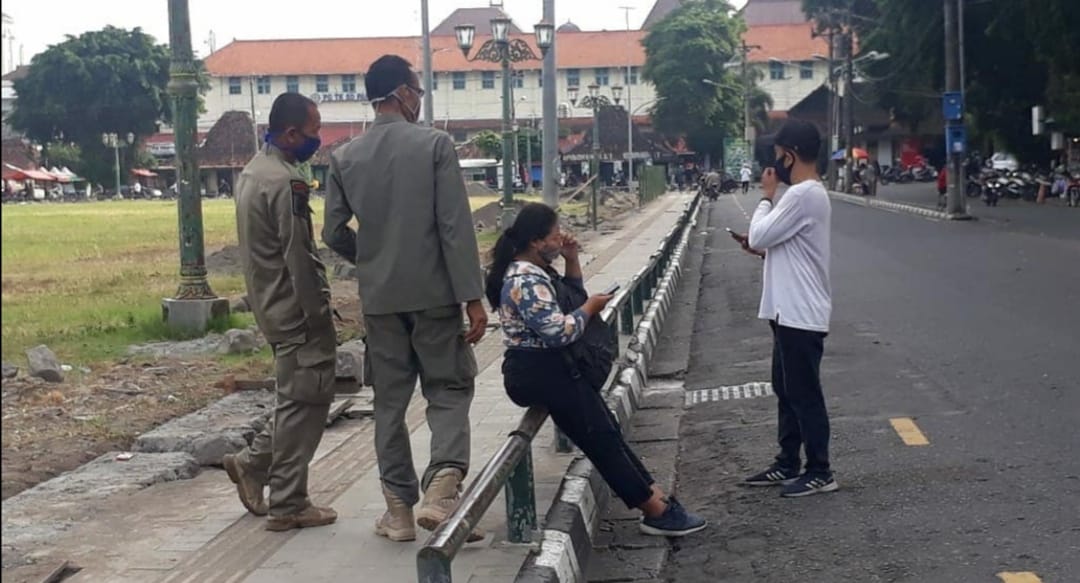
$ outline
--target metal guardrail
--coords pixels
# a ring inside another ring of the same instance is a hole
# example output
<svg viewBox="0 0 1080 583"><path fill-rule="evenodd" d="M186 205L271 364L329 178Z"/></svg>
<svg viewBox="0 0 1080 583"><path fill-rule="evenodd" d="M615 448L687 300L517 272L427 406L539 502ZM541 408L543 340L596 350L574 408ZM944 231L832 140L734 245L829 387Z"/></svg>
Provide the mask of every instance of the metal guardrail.
<svg viewBox="0 0 1080 583"><path fill-rule="evenodd" d="M466 489L457 508L432 534L417 554L418 583L452 583L452 561L465 542L468 535L479 522L501 490L505 489L508 541L512 543L529 543L538 525L534 485L531 443L548 417L548 411L542 407L531 407L526 411L518 425ZM599 316L608 324L618 324L611 327L617 351L619 335L633 335L636 320L645 314L660 281L670 264L683 232L689 224L694 209L701 199L695 198L647 262ZM557 451L571 451L570 442L557 430ZM617 366L602 391L608 392L622 368Z"/></svg>

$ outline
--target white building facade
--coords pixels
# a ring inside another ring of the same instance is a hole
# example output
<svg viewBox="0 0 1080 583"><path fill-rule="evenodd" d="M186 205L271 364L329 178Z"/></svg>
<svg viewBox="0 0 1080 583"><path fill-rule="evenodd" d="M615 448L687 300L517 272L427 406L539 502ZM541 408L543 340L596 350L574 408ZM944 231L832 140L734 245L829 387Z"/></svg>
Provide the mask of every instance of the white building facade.
<svg viewBox="0 0 1080 583"><path fill-rule="evenodd" d="M316 39L281 41L234 41L205 60L210 77L210 90L204 95L205 111L198 122L201 130L209 129L226 111L240 110L252 113L259 124L266 124L273 100L282 92L297 92L318 101L324 125L339 123L368 123L374 118L365 93L363 72L382 54L396 54L420 64L419 38L359 38L355 39ZM589 85L599 85L601 94L611 98L614 85L624 87L621 103L637 115L646 114L656 97L654 88L640 77L644 61L641 31L571 32L557 34L558 96L567 117L590 117L591 111L571 105L566 89L577 86L584 97ZM452 37L433 37L434 85L426 88L428 99L434 99L435 125L453 127L457 121L476 128L498 122L502 116L502 74L498 63L466 60ZM542 116L542 78L539 60L528 60L513 64L512 88L515 118L519 123ZM296 59L296 55L322 55L311 59ZM473 56L485 39L478 38ZM533 45L530 36L517 37Z"/></svg>

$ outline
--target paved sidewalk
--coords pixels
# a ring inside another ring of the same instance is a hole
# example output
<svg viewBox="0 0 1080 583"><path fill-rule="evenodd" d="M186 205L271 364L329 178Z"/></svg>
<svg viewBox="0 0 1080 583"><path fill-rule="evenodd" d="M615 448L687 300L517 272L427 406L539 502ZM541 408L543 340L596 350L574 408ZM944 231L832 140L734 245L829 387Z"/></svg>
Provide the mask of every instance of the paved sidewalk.
<svg viewBox="0 0 1080 583"><path fill-rule="evenodd" d="M373 534L374 520L384 510L373 446L373 424L368 421L346 423L328 430L316 456L310 482L315 503L330 504L339 512L339 522L329 527L275 534L263 530L263 520L244 513L223 471L208 470L192 480L160 484L129 496L115 496L89 521L73 526L50 553L84 568L68 582L175 583L306 581L314 583L343 580L409 582L416 580L415 555L429 533L421 530L415 543L392 543ZM601 289L614 281L628 282L677 221L691 195L672 193L623 218L617 232L585 238L586 275L590 289ZM501 336L495 330L475 349L481 370L472 412L472 465L477 472L515 426L523 412L504 396L501 374ZM510 580L517 572L530 547L506 543L505 504L500 495L480 524L490 533L486 541L465 547L454 562L454 581L479 583ZM552 428L549 422L536 438L534 456L538 516L544 517L572 455L554 453ZM423 400L417 394L406 417L412 430L413 453L419 470L427 463L430 435L424 422Z"/></svg>

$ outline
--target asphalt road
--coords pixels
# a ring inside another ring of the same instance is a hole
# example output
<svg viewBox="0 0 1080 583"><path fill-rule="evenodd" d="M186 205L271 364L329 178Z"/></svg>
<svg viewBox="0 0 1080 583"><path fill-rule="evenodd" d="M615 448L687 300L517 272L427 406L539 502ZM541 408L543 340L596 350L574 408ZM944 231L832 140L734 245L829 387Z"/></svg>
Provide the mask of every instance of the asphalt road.
<svg viewBox="0 0 1080 583"><path fill-rule="evenodd" d="M1074 231L1063 231L1050 213L1032 214L1022 229L1000 221L941 222L833 201L833 259L834 315L823 366L823 381L833 423L832 457L840 492L796 500L780 499L776 490L738 487L739 479L768 465L775 452L775 399L769 394L692 405L681 421L677 493L686 506L700 510L714 523L710 530L675 542L662 580L677 582L992 582L1003 572L1031 572L1045 582L1080 582L1080 240L1080 212L1071 217ZM771 338L766 324L756 319L761 262L738 249L722 228L745 231L756 196L725 196L705 209L700 223L707 228L697 304L679 305L695 317L672 320L692 325L685 387L689 391L768 380ZM891 422L909 417L929 444L906 445ZM667 335L673 341L685 341L685 331Z"/></svg>
<svg viewBox="0 0 1080 583"><path fill-rule="evenodd" d="M967 198L968 213L980 220L992 223L1001 228L1031 234L1080 241L1080 208L1066 206L1061 198L1050 198L1042 205L1021 200L1001 199L998 207L989 207L979 198ZM898 184L892 183L885 185L879 185L878 196L881 200L897 202L932 208L937 208L938 195L935 183L920 183Z"/></svg>

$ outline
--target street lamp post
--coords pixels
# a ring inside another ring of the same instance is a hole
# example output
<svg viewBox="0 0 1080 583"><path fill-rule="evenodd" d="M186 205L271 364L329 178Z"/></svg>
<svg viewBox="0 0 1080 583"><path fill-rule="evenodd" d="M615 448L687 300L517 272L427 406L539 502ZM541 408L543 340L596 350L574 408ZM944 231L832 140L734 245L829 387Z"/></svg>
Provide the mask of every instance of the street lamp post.
<svg viewBox="0 0 1080 583"><path fill-rule="evenodd" d="M502 215L499 226L504 229L511 225L515 217L513 194L513 164L512 94L511 63L539 59L527 42L521 39L509 39L510 19L505 17L491 18L492 37L481 46L474 57L469 57L475 35L475 25L468 24L455 27L458 44L467 60L474 61L479 60L501 64L503 80L502 91L503 185ZM554 36L554 25L545 22L535 25L536 44L543 54L551 47Z"/></svg>
<svg viewBox="0 0 1080 583"><path fill-rule="evenodd" d="M199 90L197 66L192 51L188 0L168 0L171 60L170 77L167 87L172 102L176 151L176 180L178 200L180 260L180 281L175 297L165 299L163 305L164 315L169 327L204 333L211 318L228 314L228 300L215 296L207 280L199 172L195 148Z"/></svg>
<svg viewBox="0 0 1080 583"><path fill-rule="evenodd" d="M126 145L120 134L114 133L102 133L102 142L106 147L114 149L114 164L116 192L116 197L122 199L121 184L122 186L119 155L119 149L124 146L133 145L136 136L130 132L125 135L126 141Z"/></svg>
<svg viewBox="0 0 1080 583"><path fill-rule="evenodd" d="M598 215L599 197L598 193L600 170L600 135L599 112L601 107L610 105L613 100L615 106L619 104L622 97L623 87L614 85L611 89L613 95L611 100L600 94L600 85L593 84L588 87L588 95L581 99L581 106L591 109L593 118L593 130L591 150L592 154L591 170L592 176L592 186L590 212L590 219L593 230L598 230ZM572 106L578 106L578 87L568 87L568 96Z"/></svg>

